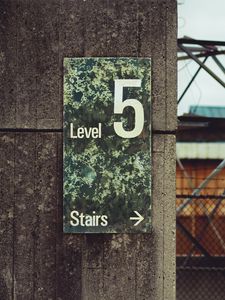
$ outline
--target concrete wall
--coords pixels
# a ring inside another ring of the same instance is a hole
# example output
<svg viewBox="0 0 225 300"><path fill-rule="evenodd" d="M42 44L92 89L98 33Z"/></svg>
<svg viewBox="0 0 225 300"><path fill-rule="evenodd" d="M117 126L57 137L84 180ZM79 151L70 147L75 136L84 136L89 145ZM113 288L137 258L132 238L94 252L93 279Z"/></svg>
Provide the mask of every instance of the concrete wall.
<svg viewBox="0 0 225 300"><path fill-rule="evenodd" d="M1 104L0 115L0 195L1 199L0 212L0 299L58 299L69 300L134 299L175 300L175 138L174 134L176 127L176 0L146 0L1 0L0 5L0 100ZM152 85L153 117L153 225L151 234L118 235L75 235L62 233L62 62L64 56L132 56L153 57Z"/></svg>

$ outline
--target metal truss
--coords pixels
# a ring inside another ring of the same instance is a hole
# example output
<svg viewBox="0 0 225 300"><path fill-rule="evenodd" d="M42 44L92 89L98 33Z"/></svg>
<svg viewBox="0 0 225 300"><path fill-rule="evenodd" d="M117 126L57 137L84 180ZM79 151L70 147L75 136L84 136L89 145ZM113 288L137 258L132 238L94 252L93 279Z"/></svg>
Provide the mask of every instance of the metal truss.
<svg viewBox="0 0 225 300"><path fill-rule="evenodd" d="M184 60L191 59L197 63L199 67L186 87L181 95L178 100L178 105L202 68L203 69L222 86L225 87L225 81L217 75L205 64L208 58L209 57L213 57L212 58L225 75L225 68L217 56L225 54L225 49L220 49L217 47L225 47L225 42L221 41L198 40L187 37L178 39L178 52L186 54L184 55L178 56L178 61ZM203 57L205 59L202 61L199 59Z"/></svg>

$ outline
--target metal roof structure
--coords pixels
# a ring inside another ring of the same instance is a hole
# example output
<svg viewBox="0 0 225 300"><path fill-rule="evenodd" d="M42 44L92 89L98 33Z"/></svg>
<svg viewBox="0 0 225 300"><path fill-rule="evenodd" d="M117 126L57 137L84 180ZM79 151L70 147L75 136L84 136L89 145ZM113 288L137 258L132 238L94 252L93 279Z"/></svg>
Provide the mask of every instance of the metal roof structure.
<svg viewBox="0 0 225 300"><path fill-rule="evenodd" d="M195 106L191 105L189 111L190 114L193 115L209 117L216 118L225 118L225 105L224 107L216 106Z"/></svg>
<svg viewBox="0 0 225 300"><path fill-rule="evenodd" d="M203 116L199 116L191 114L187 114L178 117L178 127L176 136L177 138L177 142L191 142L189 143L198 142L225 142L225 118L207 117Z"/></svg>
<svg viewBox="0 0 225 300"><path fill-rule="evenodd" d="M181 159L225 159L225 142L211 142L205 143L207 142L177 142L176 145L177 156Z"/></svg>

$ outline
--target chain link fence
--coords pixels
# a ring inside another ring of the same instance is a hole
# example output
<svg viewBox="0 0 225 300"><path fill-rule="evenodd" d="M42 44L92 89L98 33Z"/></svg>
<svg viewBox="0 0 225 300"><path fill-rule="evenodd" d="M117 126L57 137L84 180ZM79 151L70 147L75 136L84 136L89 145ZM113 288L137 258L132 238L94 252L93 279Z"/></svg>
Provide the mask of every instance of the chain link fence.
<svg viewBox="0 0 225 300"><path fill-rule="evenodd" d="M188 160L178 161L177 166L177 197L176 201L177 211L177 300L221 300L225 299L225 171L224 167L219 160L194 160Z"/></svg>

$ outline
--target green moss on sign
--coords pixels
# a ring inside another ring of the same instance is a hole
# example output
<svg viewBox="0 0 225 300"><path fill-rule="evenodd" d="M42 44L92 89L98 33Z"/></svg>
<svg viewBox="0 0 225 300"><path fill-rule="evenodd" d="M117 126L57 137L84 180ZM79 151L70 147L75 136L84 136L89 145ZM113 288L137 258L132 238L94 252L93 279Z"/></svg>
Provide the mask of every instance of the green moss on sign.
<svg viewBox="0 0 225 300"><path fill-rule="evenodd" d="M64 58L64 65L64 193L64 232L148 232L150 228L151 192L151 128L150 123L151 85L151 71L150 59L138 58ZM120 106L126 104L121 113L115 113L115 83L122 84L122 102L117 99ZM116 133L115 122L122 122L122 131L126 135L135 132L135 127L139 125L140 129L136 137L128 138L120 136ZM137 211L144 219L134 226L138 221ZM134 102L124 102L128 99L133 99ZM121 83L118 79L128 80ZM136 82L137 86L131 86ZM143 119L141 115L143 109Z"/></svg>

